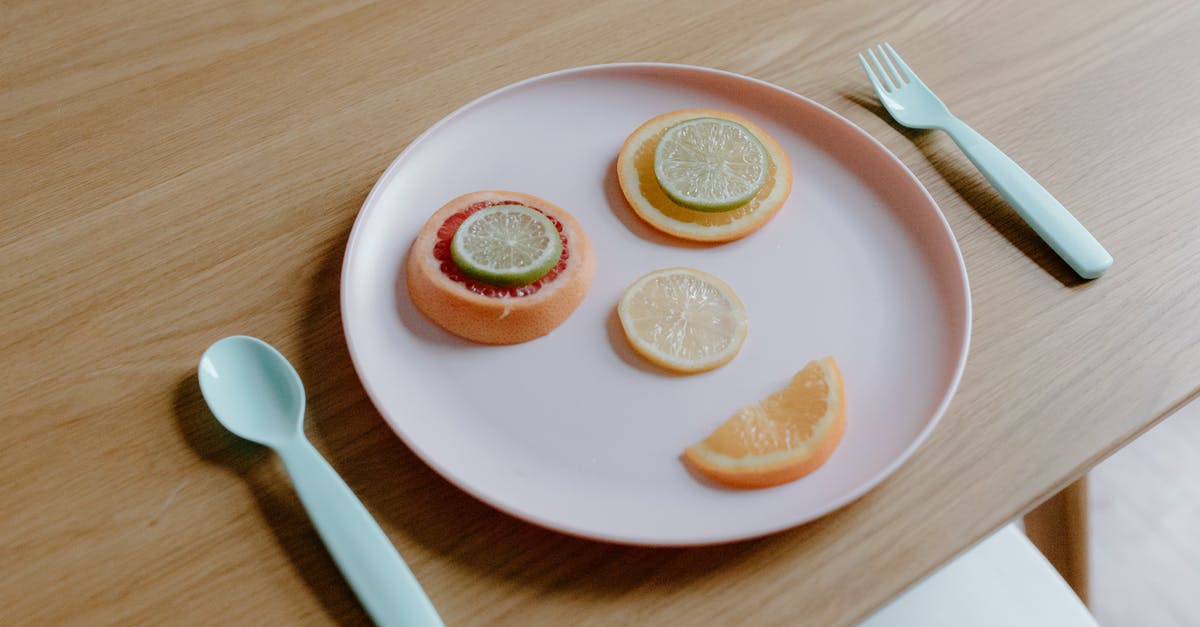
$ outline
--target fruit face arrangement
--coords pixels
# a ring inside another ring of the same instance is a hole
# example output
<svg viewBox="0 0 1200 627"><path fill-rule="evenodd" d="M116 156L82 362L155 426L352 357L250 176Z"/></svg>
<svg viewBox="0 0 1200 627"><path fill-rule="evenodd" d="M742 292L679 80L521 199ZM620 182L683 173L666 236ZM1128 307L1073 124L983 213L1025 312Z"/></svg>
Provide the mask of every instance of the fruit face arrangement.
<svg viewBox="0 0 1200 627"><path fill-rule="evenodd" d="M414 305L438 325L459 337L486 344L514 344L544 336L568 318L585 297L595 275L595 260L591 245L581 226L568 212L543 199L526 194L504 191L484 191L463 195L447 203L428 219L411 247L407 263L407 286Z"/></svg>
<svg viewBox="0 0 1200 627"><path fill-rule="evenodd" d="M564 321L585 297L596 271L592 245L571 214L543 199L517 192L483 191L455 198L432 215L411 247L407 266L408 290L416 307L443 328L464 338L486 344L514 344L544 336ZM652 227L678 238L706 242L726 242L741 238L762 227L782 208L792 188L792 168L779 144L750 120L720 111L691 109L662 114L644 123L624 143L617 160L619 183L633 211ZM738 411L704 440L687 448L683 456L696 471L715 481L737 488L762 488L790 482L815 470L831 456L845 429L845 402L840 371L831 356L806 364L783 389ZM616 309L627 340L637 353L664 369L686 374L710 371L736 357L748 333L746 308L730 286L713 275L691 268L676 267L649 272L627 288Z"/></svg>

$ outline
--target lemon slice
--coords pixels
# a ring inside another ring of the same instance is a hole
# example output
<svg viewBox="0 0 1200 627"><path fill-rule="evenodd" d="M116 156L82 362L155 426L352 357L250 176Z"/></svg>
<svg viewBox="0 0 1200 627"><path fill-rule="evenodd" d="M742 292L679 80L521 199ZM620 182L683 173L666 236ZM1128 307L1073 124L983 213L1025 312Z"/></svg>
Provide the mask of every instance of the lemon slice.
<svg viewBox="0 0 1200 627"><path fill-rule="evenodd" d="M618 315L626 337L636 352L655 364L676 372L693 373L714 369L730 361L741 348L747 333L748 322L744 305L730 287L719 278L691 268L676 267L654 271L638 279L625 291L618 305Z"/></svg>
<svg viewBox="0 0 1200 627"><path fill-rule="evenodd" d="M726 211L745 205L756 196L766 180L769 168L768 156L763 144L747 127L730 120L712 117L701 117L678 123L667 130L656 147L654 157L654 172L660 186L670 199L684 207L701 211Z"/></svg>
<svg viewBox="0 0 1200 627"><path fill-rule="evenodd" d="M450 247L452 260L466 274L481 281L498 286L515 286L529 284L545 276L559 261L562 254L561 240L555 225L538 210L519 204L500 204L479 210L465 219L453 236Z"/></svg>

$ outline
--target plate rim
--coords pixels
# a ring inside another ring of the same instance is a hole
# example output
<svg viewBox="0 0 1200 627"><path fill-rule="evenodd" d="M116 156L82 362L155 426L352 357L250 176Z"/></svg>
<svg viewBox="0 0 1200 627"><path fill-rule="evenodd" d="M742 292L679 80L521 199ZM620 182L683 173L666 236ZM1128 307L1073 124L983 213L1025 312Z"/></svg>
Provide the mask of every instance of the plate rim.
<svg viewBox="0 0 1200 627"><path fill-rule="evenodd" d="M973 304L966 266L958 240L940 206L926 187L905 163L874 136L847 118L818 102L777 84L731 71L697 65L662 62L615 62L569 67L525 78L480 95L443 116L407 144L380 175L359 208L345 247L339 279L339 308L345 340L356 376L374 407L388 427L412 453L455 488L488 505L499 512L552 531L589 540L634 546L659 547L685 547L717 545L760 538L804 525L843 508L870 492L895 473L928 439L945 414L958 391L968 358L972 332ZM760 87L803 101L859 135L901 170L929 204L948 238L961 282L963 312L961 346L948 388L925 426L902 452L881 470L855 488L801 520L759 528L749 532L680 539L602 533L551 520L502 502L473 488L408 440L395 425L381 404L361 366L347 311L348 287L355 250L371 207L377 205L376 200L415 150L442 128L484 103L530 84L570 75L621 69L628 70L661 70L715 75L753 83Z"/></svg>

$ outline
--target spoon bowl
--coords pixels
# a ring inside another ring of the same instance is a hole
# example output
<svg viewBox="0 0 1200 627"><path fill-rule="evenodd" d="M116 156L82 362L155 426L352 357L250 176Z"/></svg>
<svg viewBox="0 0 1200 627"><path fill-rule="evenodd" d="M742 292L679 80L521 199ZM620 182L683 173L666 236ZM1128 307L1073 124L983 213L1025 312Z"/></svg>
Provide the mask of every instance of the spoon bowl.
<svg viewBox="0 0 1200 627"><path fill-rule="evenodd" d="M198 379L203 396L215 416L225 428L242 438L273 447L301 434L306 400L302 382L292 365L273 347L259 339L246 336L231 336L218 341L207 349L200 360Z"/></svg>

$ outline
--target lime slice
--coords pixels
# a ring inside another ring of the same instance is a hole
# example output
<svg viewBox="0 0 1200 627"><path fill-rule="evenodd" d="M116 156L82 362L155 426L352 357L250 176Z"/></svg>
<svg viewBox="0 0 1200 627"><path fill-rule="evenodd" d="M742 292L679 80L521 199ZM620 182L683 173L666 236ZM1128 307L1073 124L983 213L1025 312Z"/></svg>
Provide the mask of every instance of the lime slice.
<svg viewBox="0 0 1200 627"><path fill-rule="evenodd" d="M465 274L492 285L508 287L529 284L543 277L559 262L562 252L562 244L556 226L539 211L520 204L504 204L484 208L467 217L453 236L450 249L453 261Z"/></svg>
<svg viewBox="0 0 1200 627"><path fill-rule="evenodd" d="M675 203L691 209L713 212L730 210L748 203L762 188L768 172L768 157L762 142L746 127L733 121L710 117L702 117L681 122L667 129L657 145L654 156L654 171L661 188Z"/></svg>

